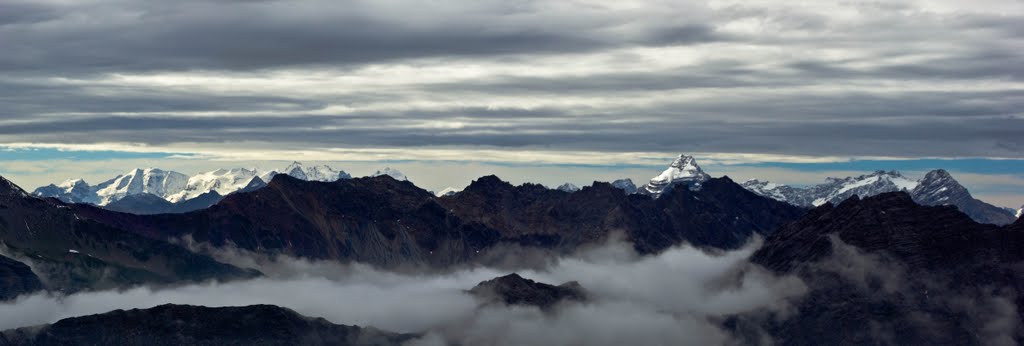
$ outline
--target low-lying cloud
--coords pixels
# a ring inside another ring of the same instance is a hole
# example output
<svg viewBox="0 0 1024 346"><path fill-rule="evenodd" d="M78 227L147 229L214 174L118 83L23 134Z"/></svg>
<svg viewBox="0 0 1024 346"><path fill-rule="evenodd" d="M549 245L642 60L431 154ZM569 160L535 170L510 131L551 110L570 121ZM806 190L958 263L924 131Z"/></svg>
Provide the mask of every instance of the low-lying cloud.
<svg viewBox="0 0 1024 346"><path fill-rule="evenodd" d="M247 259L268 274L266 278L224 283L207 283L160 289L142 287L119 291L88 292L69 295L34 294L0 305L0 330L54 322L62 318L106 312L115 309L146 308L168 303L213 306L236 306L256 304L271 304L286 307L308 316L323 317L335 323L375 327L391 331L424 333L414 344L432 345L449 343L510 345L581 344L722 344L732 343L729 332L722 329L719 322L728 315L761 310L783 312L806 290L802 282L794 277L777 277L752 266L746 261L756 244L732 252L710 253L687 246L677 247L655 256L639 257L627 243L615 242L559 259L544 267L517 271L523 276L546 283L580 282L594 298L584 304L566 303L547 313L532 307L483 306L465 291L482 281L507 274L510 270L487 267L467 268L445 273L413 274L383 271L359 264L344 264L279 258L271 264L261 259ZM242 258L230 253L220 257L234 256L237 264Z"/></svg>

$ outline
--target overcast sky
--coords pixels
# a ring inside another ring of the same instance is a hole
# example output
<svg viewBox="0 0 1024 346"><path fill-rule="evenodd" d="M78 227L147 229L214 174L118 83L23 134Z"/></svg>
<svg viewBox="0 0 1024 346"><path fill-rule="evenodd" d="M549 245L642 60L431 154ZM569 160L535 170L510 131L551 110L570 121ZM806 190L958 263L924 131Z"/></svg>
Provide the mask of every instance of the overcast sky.
<svg viewBox="0 0 1024 346"><path fill-rule="evenodd" d="M969 188L1004 206L1024 204L1024 172L1018 170L1024 147L1024 2L1011 0L939 1L488 1L236 1L0 0L0 146L10 149L53 148L72 157L1 156L0 172L31 188L56 177L93 176L129 170L143 152L147 163L192 173L214 161L267 166L294 159L331 162L358 171L401 161L431 189L468 184L461 171L448 178L436 168L462 169L451 161L482 163L538 179L587 181L614 174L640 178L678 152L696 153L707 162L724 165L715 175L760 176L742 163L843 162L853 159L899 159L887 170L921 158L947 158L953 170L972 175ZM829 171L771 167L763 175L806 183L820 182ZM964 158L1017 159L999 172L977 172ZM97 150L112 153L98 156L80 154ZM560 173L550 165L574 165Z"/></svg>

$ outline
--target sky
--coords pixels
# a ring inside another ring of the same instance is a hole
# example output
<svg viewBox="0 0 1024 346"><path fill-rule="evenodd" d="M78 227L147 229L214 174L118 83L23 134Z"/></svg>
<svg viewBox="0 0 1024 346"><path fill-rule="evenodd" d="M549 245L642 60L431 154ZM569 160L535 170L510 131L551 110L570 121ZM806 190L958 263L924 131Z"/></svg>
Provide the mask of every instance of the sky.
<svg viewBox="0 0 1024 346"><path fill-rule="evenodd" d="M1003 207L1024 205L1024 19L1024 3L1013 0L943 1L441 1L330 1L188 0L169 2L106 0L0 1L0 173L28 189L78 176L95 183L138 166L153 166L190 173L230 166L281 168L291 161L324 162L361 176L390 165L404 170L416 184L431 190L463 186L477 176L494 173L512 182L577 183L628 177L641 182L656 174L678 153L694 154L711 175L728 175L737 180L757 178L793 184L814 184L829 176L855 175L878 169L899 169L918 176L930 168L947 168L978 197Z"/></svg>

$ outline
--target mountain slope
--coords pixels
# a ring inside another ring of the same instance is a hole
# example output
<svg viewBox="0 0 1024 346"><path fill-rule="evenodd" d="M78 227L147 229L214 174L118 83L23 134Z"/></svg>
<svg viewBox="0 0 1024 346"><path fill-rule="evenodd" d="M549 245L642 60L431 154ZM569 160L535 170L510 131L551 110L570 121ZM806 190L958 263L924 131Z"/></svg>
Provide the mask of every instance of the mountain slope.
<svg viewBox="0 0 1024 346"><path fill-rule="evenodd" d="M789 224L767 238L763 246L750 260L777 273L799 275L811 291L798 303L792 315L767 322L767 330L776 343L802 345L833 344L979 344L1002 343L1019 344L1024 338L1024 325L1020 324L1023 311L1005 309L1006 304L1022 306L1024 301L1024 276L1020 275L1019 265L1024 259L1024 227L1000 227L978 223L951 206L920 206L906 192L893 192L862 199L852 198L836 206L827 204L813 210L799 220Z"/></svg>
<svg viewBox="0 0 1024 346"><path fill-rule="evenodd" d="M30 196L14 184L0 177L0 242L11 257L20 261L28 260L48 289L69 292L85 289L106 289L146 283L158 284L185 281L200 281L212 279L227 279L251 277L257 274L217 262L208 257L195 254L181 247L167 243L162 238L156 240L85 218L73 208L98 209L87 205L66 205L54 199L41 199ZM112 215L132 216L103 210Z"/></svg>
<svg viewBox="0 0 1024 346"><path fill-rule="evenodd" d="M53 324L36 327L4 331L0 335L0 345L222 345L398 345L413 339L414 335L389 333L370 328L334 324L322 318L308 318L288 309L269 305L256 305L240 307L208 307L168 304L146 309L118 310L101 314L63 319Z"/></svg>
<svg viewBox="0 0 1024 346"><path fill-rule="evenodd" d="M37 275L25 264L4 256L0 256L0 301L12 299L22 294L30 293L41 290L44 288L42 283Z"/></svg>

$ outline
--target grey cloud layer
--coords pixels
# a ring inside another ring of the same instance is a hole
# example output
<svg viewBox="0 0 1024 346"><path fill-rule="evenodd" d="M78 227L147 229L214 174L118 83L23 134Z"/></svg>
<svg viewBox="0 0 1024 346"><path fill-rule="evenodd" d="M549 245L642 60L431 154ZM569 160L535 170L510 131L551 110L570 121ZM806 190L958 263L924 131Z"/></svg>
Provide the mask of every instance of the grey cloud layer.
<svg viewBox="0 0 1024 346"><path fill-rule="evenodd" d="M627 152L636 151L746 152L791 155L1024 157L1024 76L1019 67L1024 65L1024 6L1008 0L961 7L957 2L817 3L813 5L628 2L613 3L536 1L520 2L371 2L191 1L164 3L105 0L88 3L14 2L0 5L0 32L6 53L0 59L0 142L91 143L102 137L105 141L171 145L188 141L222 146L245 139L279 147L485 147Z"/></svg>
<svg viewBox="0 0 1024 346"><path fill-rule="evenodd" d="M406 274L376 270L360 264L344 264L279 258L273 261L228 250L217 253L218 257L240 265L251 265L268 274L267 278L225 283L212 283L160 289L142 287L121 291L101 291L62 296L39 294L20 297L16 301L0 304L0 329L47 323L66 317L105 312L116 308L143 308L168 303L214 306L277 304L309 316L323 317L336 323L366 325L388 330L426 333L415 345L477 344L496 345L534 345L557 344L615 345L632 343L650 345L696 344L728 344L732 337L718 324L721 317L753 311L783 311L807 289L797 277L776 277L745 262L756 245L728 253L710 254L685 245L656 256L638 257L630 245L615 242L568 257L554 259L541 269L519 269L524 276L547 282L579 281L593 297L587 304L567 304L548 314L532 307L483 306L465 291L480 282L510 272L490 267L474 267L448 273Z"/></svg>

